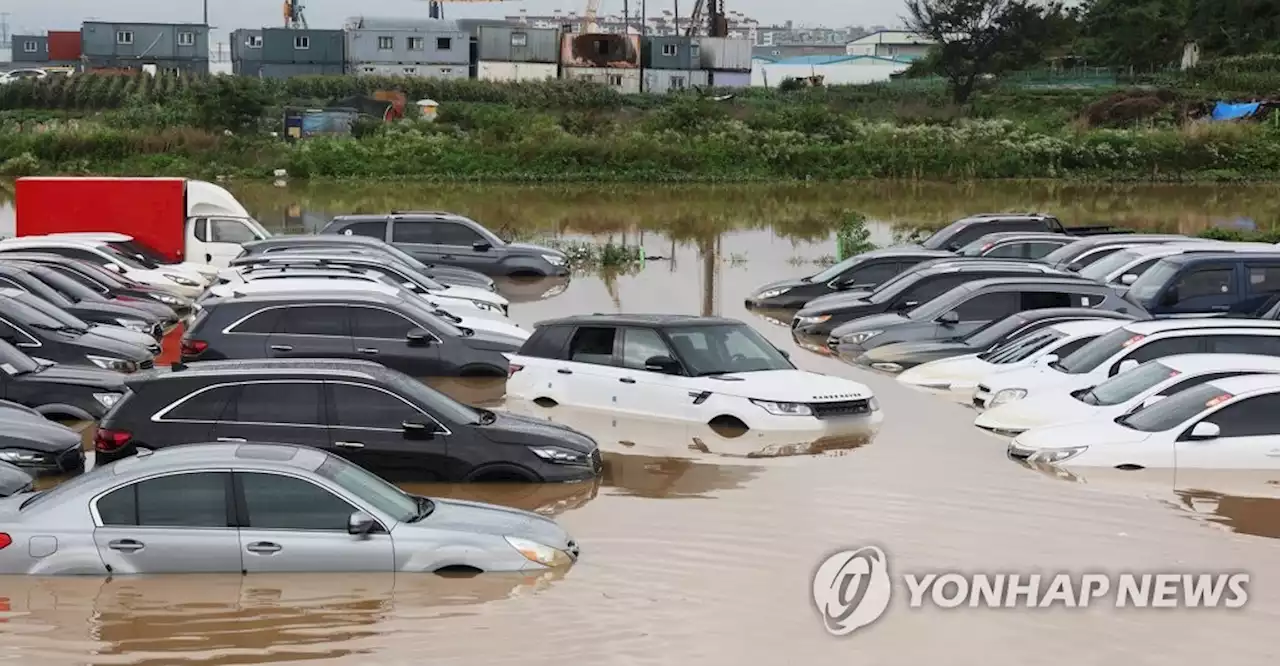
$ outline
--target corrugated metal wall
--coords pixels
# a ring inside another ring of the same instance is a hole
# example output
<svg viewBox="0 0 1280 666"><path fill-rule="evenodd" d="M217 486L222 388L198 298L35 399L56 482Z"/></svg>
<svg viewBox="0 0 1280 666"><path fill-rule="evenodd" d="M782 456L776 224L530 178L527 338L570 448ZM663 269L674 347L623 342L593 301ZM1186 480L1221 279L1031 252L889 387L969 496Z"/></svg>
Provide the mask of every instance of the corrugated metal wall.
<svg viewBox="0 0 1280 666"><path fill-rule="evenodd" d="M485 61L495 61L546 63L556 63L558 59L560 32L554 29L540 29L534 28L481 26L478 30L478 59Z"/></svg>

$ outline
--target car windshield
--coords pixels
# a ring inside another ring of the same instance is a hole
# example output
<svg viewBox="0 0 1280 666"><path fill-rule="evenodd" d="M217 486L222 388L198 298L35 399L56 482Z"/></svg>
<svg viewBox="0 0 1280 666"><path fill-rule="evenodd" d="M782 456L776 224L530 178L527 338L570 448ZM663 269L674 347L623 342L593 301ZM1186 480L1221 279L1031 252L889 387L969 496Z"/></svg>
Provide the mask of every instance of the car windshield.
<svg viewBox="0 0 1280 666"><path fill-rule="evenodd" d="M435 414L445 420L460 424L478 425L484 420L482 416L483 412L459 402L452 398L427 386L421 382L410 378L403 378L392 381L398 393L414 402L425 405Z"/></svg>
<svg viewBox="0 0 1280 666"><path fill-rule="evenodd" d="M1126 296L1141 304L1149 303L1161 290L1180 271L1179 263L1163 260L1158 262L1145 272L1129 287Z"/></svg>
<svg viewBox="0 0 1280 666"><path fill-rule="evenodd" d="M1091 388L1078 391L1073 394L1074 398L1086 404L1098 406L1109 406L1118 405L1131 399L1161 382L1181 374L1158 361L1149 361L1136 368L1119 374Z"/></svg>
<svg viewBox="0 0 1280 666"><path fill-rule="evenodd" d="M1081 269L1078 274L1083 277L1101 282L1106 282L1108 276L1138 260L1144 256L1133 250L1122 250L1113 253Z"/></svg>
<svg viewBox="0 0 1280 666"><path fill-rule="evenodd" d="M961 221L957 220L939 229L926 238L919 244L926 249L933 250L950 250L948 246L957 233L967 226L967 224L962 224Z"/></svg>
<svg viewBox="0 0 1280 666"><path fill-rule="evenodd" d="M12 297L9 311L21 322L34 327L49 330L68 330L87 331L89 327L87 323L40 298L28 293Z"/></svg>
<svg viewBox="0 0 1280 666"><path fill-rule="evenodd" d="M340 458L330 455L316 470L317 474L331 481L399 522L409 522L420 514L420 504L412 497L400 489L377 476Z"/></svg>
<svg viewBox="0 0 1280 666"><path fill-rule="evenodd" d="M107 244L99 246L99 249L113 260L121 264L130 269L142 270L158 268L158 264L138 255L130 253L124 253Z"/></svg>
<svg viewBox="0 0 1280 666"><path fill-rule="evenodd" d="M1145 336L1137 334L1125 327L1121 327L1097 337L1065 358L1053 363L1050 367L1069 374L1083 374L1091 371L1124 349L1141 341Z"/></svg>
<svg viewBox="0 0 1280 666"><path fill-rule="evenodd" d="M168 258L151 248L134 240L127 241L116 241L108 242L107 245L118 252L137 259L149 268L154 268L166 264L172 263Z"/></svg>
<svg viewBox="0 0 1280 666"><path fill-rule="evenodd" d="M826 283L838 277L843 273L855 265L865 260L862 256L855 255L837 263L807 278L806 281L814 283Z"/></svg>
<svg viewBox="0 0 1280 666"><path fill-rule="evenodd" d="M704 376L735 373L794 369L794 365L775 347L752 328L744 324L719 324L713 325L670 328L668 335L680 359L693 376Z"/></svg>
<svg viewBox="0 0 1280 666"><path fill-rule="evenodd" d="M1061 333L1052 330L1038 332L1013 340L980 355L979 358L993 364L1004 364L1015 363L1023 360L1054 342L1065 336Z"/></svg>
<svg viewBox="0 0 1280 666"><path fill-rule="evenodd" d="M0 340L0 369L11 375L20 375L35 371L41 367L39 363L17 348L7 342Z"/></svg>
<svg viewBox="0 0 1280 666"><path fill-rule="evenodd" d="M44 283L64 296L74 302L89 301L101 301L101 295L80 283L54 270L43 268L31 272Z"/></svg>
<svg viewBox="0 0 1280 666"><path fill-rule="evenodd" d="M981 256L986 251L992 248L997 243L984 237L976 240L959 249L956 253L960 256L975 257Z"/></svg>
<svg viewBox="0 0 1280 666"><path fill-rule="evenodd" d="M1116 419L1116 423L1132 429L1144 432L1161 432L1169 430L1193 418L1205 410L1233 397L1232 395L1215 386L1211 382L1183 390L1151 405Z"/></svg>

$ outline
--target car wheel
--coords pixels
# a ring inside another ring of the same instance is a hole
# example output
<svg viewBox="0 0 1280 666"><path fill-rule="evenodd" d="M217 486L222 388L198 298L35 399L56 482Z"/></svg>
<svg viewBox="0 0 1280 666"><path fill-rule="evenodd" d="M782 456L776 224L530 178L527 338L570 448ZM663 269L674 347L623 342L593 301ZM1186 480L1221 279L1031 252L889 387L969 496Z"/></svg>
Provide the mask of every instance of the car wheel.
<svg viewBox="0 0 1280 666"><path fill-rule="evenodd" d="M514 465L496 464L482 467L475 470L466 478L466 482L475 483L537 483L543 481L535 473Z"/></svg>
<svg viewBox="0 0 1280 666"><path fill-rule="evenodd" d="M735 438L745 434L750 428L740 419L731 415L721 415L712 419L708 422L708 426L717 434L726 438Z"/></svg>
<svg viewBox="0 0 1280 666"><path fill-rule="evenodd" d="M540 397L531 401L536 405L545 408L552 408L558 406L558 402L551 398L547 397Z"/></svg>
<svg viewBox="0 0 1280 666"><path fill-rule="evenodd" d="M466 565L449 565L451 566L442 567L434 571L435 574L451 578L467 578L484 573L482 569Z"/></svg>

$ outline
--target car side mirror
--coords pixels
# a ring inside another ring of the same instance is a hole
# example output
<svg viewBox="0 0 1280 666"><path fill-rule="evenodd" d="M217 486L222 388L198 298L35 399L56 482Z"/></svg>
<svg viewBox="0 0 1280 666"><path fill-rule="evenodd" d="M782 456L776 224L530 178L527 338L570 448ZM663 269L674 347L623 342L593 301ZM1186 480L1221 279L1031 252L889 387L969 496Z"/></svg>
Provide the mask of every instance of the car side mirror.
<svg viewBox="0 0 1280 666"><path fill-rule="evenodd" d="M418 422L407 421L402 423L402 433L406 439L415 440L421 440L432 439L435 433L434 428L424 423Z"/></svg>
<svg viewBox="0 0 1280 666"><path fill-rule="evenodd" d="M1058 361L1060 357L1056 354L1048 354L1043 356L1038 359L1037 364L1041 366L1048 366Z"/></svg>
<svg viewBox="0 0 1280 666"><path fill-rule="evenodd" d="M917 306L920 302L913 300L909 300L898 303L895 307L898 310L905 310L913 308Z"/></svg>
<svg viewBox="0 0 1280 666"><path fill-rule="evenodd" d="M362 511L356 511L349 515L347 530L349 534L357 536L366 540L378 524L372 516Z"/></svg>
<svg viewBox="0 0 1280 666"><path fill-rule="evenodd" d="M406 335L406 340L409 346L414 347L423 347L427 346L431 343L431 339L426 332L420 329L412 329Z"/></svg>
<svg viewBox="0 0 1280 666"><path fill-rule="evenodd" d="M473 250L481 252L489 251L492 247L491 244L485 241L477 241L472 244Z"/></svg>
<svg viewBox="0 0 1280 666"><path fill-rule="evenodd" d="M1168 396L1160 395L1153 395L1145 399L1141 404L1141 408L1146 408L1151 406L1166 398Z"/></svg>
<svg viewBox="0 0 1280 666"><path fill-rule="evenodd" d="M1122 284L1128 286L1133 284L1137 281L1138 277L1136 274L1125 274L1121 276L1120 281Z"/></svg>
<svg viewBox="0 0 1280 666"><path fill-rule="evenodd" d="M663 355L658 355L648 358L645 362L645 370L667 374L679 374L679 364L672 357Z"/></svg>
<svg viewBox="0 0 1280 666"><path fill-rule="evenodd" d="M1214 439L1220 436L1220 428L1217 424L1207 421L1202 421L1194 426L1188 435L1188 439L1193 440L1207 440Z"/></svg>
<svg viewBox="0 0 1280 666"><path fill-rule="evenodd" d="M960 321L958 314L953 311L952 312L948 312L940 316L937 321L945 326L953 326L959 323Z"/></svg>
<svg viewBox="0 0 1280 666"><path fill-rule="evenodd" d="M1125 373L1138 367L1140 364L1136 359L1126 359L1121 361L1117 369L1117 374Z"/></svg>
<svg viewBox="0 0 1280 666"><path fill-rule="evenodd" d="M1071 262L1065 267L1067 271L1074 272L1079 272L1085 266L1079 262Z"/></svg>

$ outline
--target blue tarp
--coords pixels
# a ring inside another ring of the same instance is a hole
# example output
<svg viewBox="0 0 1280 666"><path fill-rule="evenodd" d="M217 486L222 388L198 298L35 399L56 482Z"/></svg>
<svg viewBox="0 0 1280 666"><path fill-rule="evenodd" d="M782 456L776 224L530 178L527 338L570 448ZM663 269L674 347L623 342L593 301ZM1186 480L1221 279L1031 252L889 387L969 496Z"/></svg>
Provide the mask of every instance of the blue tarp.
<svg viewBox="0 0 1280 666"><path fill-rule="evenodd" d="M1217 102L1214 108L1211 116L1213 120L1235 120L1249 117L1255 114L1261 106L1261 102L1239 103L1235 103Z"/></svg>

